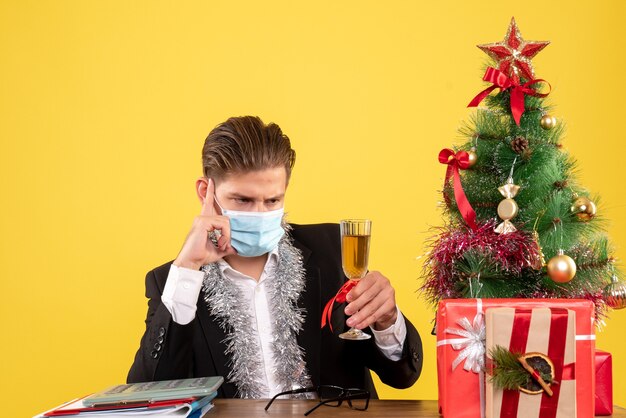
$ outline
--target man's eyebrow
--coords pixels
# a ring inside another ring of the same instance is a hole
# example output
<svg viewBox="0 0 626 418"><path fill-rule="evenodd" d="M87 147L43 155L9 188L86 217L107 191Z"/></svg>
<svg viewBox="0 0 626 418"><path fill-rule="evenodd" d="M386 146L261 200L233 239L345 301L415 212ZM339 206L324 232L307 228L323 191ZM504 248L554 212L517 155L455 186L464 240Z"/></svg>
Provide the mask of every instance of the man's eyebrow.
<svg viewBox="0 0 626 418"><path fill-rule="evenodd" d="M254 198L237 192L231 192L233 193L229 193L229 198L246 199L250 200L254 200ZM265 199L266 200L280 199L284 198L285 194L286 193L282 193Z"/></svg>
<svg viewBox="0 0 626 418"><path fill-rule="evenodd" d="M236 192L232 192L228 194L229 199L230 198L247 199L252 200L253 198L249 196L244 195Z"/></svg>

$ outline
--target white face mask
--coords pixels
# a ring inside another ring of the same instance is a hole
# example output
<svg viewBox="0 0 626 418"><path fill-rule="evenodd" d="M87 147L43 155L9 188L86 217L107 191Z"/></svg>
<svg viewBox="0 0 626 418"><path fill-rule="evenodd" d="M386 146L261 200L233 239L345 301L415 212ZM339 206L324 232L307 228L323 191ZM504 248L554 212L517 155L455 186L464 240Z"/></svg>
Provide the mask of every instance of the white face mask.
<svg viewBox="0 0 626 418"><path fill-rule="evenodd" d="M256 257L267 253L275 249L285 232L282 226L282 220L284 213L284 208L267 212L253 212L229 210L225 209L215 200L215 201L222 211L222 214L230 219L231 237L231 244L237 251L239 255L246 257Z"/></svg>

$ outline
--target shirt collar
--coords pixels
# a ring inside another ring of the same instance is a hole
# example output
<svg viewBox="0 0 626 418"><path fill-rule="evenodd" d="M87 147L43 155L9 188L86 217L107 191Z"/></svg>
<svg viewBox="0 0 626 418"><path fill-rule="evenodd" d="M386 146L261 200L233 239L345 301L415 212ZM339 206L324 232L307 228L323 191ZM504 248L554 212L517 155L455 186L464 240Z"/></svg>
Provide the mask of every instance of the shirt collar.
<svg viewBox="0 0 626 418"><path fill-rule="evenodd" d="M251 278L235 269L227 262L223 259L216 261L221 273L226 277L232 277ZM278 263L280 257L279 256L278 246L268 253L268 257L266 263L264 267L264 273L269 273L275 268Z"/></svg>

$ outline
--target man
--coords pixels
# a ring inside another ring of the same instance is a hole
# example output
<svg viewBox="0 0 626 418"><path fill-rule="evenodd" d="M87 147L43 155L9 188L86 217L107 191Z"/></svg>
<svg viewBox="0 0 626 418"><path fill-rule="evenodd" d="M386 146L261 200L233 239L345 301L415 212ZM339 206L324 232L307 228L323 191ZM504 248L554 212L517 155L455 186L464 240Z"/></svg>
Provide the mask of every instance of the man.
<svg viewBox="0 0 626 418"><path fill-rule="evenodd" d="M151 381L201 376L222 375L227 380L218 393L223 397L266 398L294 388L324 384L366 389L376 396L369 370L374 370L385 383L398 388L410 387L421 373L422 353L420 337L413 326L396 307L394 291L388 279L378 272L369 272L348 294L345 310L335 309L333 328L343 328L348 314L347 324L374 335L368 341L345 341L320 325L322 308L346 280L342 270L339 227L335 224L289 225L283 221L285 195L295 157L288 138L275 123L266 125L257 117L230 118L216 127L206 139L202 155L204 176L196 181L197 194L202 206L176 259L149 272L146 277L146 295L149 299L145 333L128 376L128 382Z"/></svg>

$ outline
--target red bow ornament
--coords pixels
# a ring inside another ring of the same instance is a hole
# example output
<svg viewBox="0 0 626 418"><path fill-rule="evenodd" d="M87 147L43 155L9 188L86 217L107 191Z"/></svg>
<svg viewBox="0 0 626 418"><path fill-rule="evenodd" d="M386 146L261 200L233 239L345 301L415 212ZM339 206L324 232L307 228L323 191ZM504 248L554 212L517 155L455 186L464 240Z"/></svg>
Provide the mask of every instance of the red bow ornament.
<svg viewBox="0 0 626 418"><path fill-rule="evenodd" d="M459 169L467 169L469 166L469 154L465 151L460 151L456 153L451 149L444 149L440 151L438 159L440 163L448 165L444 182L444 188L451 177L454 177L453 185L455 198L458 208L463 218L467 224L473 230L478 229L475 222L476 214L465 194L461 182Z"/></svg>
<svg viewBox="0 0 626 418"><path fill-rule="evenodd" d="M335 302L340 303L346 302L346 296L354 286L355 287L358 282L357 280L348 280L338 291L336 295L331 299L327 303L324 308L322 313L321 324L321 328L323 328L328 324L331 331L333 331L331 322L333 306Z"/></svg>
<svg viewBox="0 0 626 418"><path fill-rule="evenodd" d="M551 90L550 84L546 81L542 79L533 79L521 85L518 76L509 77L501 71L491 67L488 67L482 80L492 83L493 85L479 93L468 105L468 107L477 107L494 89L499 88L501 91L510 90L510 105L512 115L517 125L520 125L521 117L525 110L524 97L527 95L544 98L550 93L540 93L530 87L538 83L545 82Z"/></svg>

